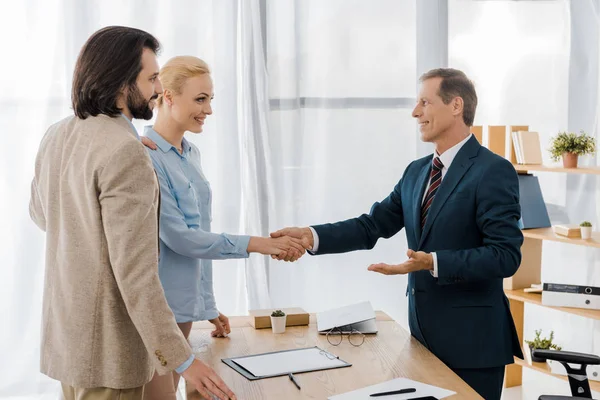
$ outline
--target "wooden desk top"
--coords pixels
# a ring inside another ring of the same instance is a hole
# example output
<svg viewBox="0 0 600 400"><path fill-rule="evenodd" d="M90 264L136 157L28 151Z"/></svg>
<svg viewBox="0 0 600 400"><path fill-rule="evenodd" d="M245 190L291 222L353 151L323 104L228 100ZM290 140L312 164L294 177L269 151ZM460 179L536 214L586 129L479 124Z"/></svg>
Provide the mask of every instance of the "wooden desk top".
<svg viewBox="0 0 600 400"><path fill-rule="evenodd" d="M230 317L232 331L228 338L218 339L210 337L213 325L205 321L194 324L190 337L190 342L197 357L211 366L236 394L239 400L261 400L326 399L331 396L396 378L403 377L451 390L458 393L446 399L482 399L479 395L399 325L383 312L377 312L377 321L379 332L375 335L366 335L365 342L359 347L352 346L345 337L340 346L331 346L324 335L317 334L316 325L316 317L311 313L309 326L287 327L285 334L273 334L271 329L255 329L251 326L250 317ZM221 358L226 358L289 349L316 346L333 353L353 365L351 367L306 373L296 375L302 389L298 390L287 376L250 381L222 362ZM201 399L192 388L187 387L188 399Z"/></svg>

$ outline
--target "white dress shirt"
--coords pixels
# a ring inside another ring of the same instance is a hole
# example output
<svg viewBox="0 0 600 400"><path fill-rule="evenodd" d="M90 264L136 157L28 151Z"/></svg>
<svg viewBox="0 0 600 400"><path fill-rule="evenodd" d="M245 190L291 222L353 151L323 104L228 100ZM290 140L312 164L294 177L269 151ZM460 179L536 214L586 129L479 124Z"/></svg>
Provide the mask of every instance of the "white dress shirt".
<svg viewBox="0 0 600 400"><path fill-rule="evenodd" d="M436 156L438 156L443 165L442 172L442 183L444 178L454 159L459 151L470 138L471 138L472 134L469 134L467 137L440 155L438 155L436 150ZM309 227L312 233L314 242L311 252L317 252L319 245L319 238L317 232L311 227ZM438 276L438 272L437 257L435 252L432 252L433 264L433 271L431 271L432 275L437 278ZM423 202L426 193L429 188L430 184L429 178L423 197L421 201ZM432 162L433 164L433 157Z"/></svg>

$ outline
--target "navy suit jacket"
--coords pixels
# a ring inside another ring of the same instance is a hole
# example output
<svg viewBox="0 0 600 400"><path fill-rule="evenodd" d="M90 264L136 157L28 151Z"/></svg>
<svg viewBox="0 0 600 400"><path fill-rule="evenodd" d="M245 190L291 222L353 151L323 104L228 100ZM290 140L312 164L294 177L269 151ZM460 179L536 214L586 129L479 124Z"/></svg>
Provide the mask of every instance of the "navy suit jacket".
<svg viewBox="0 0 600 400"><path fill-rule="evenodd" d="M513 355L523 357L506 296L503 291L503 278L512 276L520 266L523 236L518 224L520 217L518 176L511 163L480 145L473 135L458 152L442 181L431 206L423 231L420 225L421 202L431 171L432 155L413 161L406 169L402 178L388 197L373 205L369 214L337 223L314 226L319 238L319 248L315 254L326 254L373 248L379 238L390 238L404 227L409 247L416 251L437 252L438 278L434 278L428 269L408 274L409 323L412 334L451 368L488 368L513 363Z"/></svg>

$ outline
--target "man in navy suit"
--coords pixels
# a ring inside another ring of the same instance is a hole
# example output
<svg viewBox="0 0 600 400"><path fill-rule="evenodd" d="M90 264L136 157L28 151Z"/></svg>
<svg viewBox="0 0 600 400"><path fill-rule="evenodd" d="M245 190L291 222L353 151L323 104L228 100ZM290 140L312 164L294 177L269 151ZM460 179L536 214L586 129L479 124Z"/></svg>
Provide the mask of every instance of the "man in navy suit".
<svg viewBox="0 0 600 400"><path fill-rule="evenodd" d="M409 322L411 334L487 400L501 399L505 365L513 363L513 356L523 358L508 302L503 290L503 278L512 276L520 266L523 236L518 224L520 217L518 176L510 162L482 147L470 132L477 104L477 97L473 84L462 71L451 69L434 69L422 75L420 94L412 115L418 120L422 140L435 144L435 153L412 162L388 197L372 206L370 213L346 221L303 228L286 228L273 233L274 237L286 235L304 239L312 246L311 254L330 254L373 248L379 238L389 238L405 228L408 244L407 261L399 265L373 264L368 269L384 274L408 274Z"/></svg>

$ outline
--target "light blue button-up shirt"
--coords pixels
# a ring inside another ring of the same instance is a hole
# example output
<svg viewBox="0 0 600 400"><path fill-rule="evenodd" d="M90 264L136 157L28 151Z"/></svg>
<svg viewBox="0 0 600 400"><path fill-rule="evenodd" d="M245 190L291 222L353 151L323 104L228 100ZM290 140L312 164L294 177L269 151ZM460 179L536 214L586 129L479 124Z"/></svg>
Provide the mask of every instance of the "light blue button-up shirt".
<svg viewBox="0 0 600 400"><path fill-rule="evenodd" d="M182 374L190 367L193 362L195 357L193 353L192 354L184 363L183 363L178 367L175 369L177 373ZM137 139L140 140L139 134L138 134L137 130L130 119L128 117L121 113L121 117L122 117L129 123L135 134Z"/></svg>
<svg viewBox="0 0 600 400"><path fill-rule="evenodd" d="M148 125L145 129L145 136L155 142L159 149L149 151L160 185L161 198L160 215L160 249L159 274L167 300L178 323L213 319L219 316L213 290L212 267L212 259L248 258L247 248L250 236L211 233L211 209L212 195L210 186L202 171L200 153L197 147L183 139L183 154L179 153L176 149Z"/></svg>

